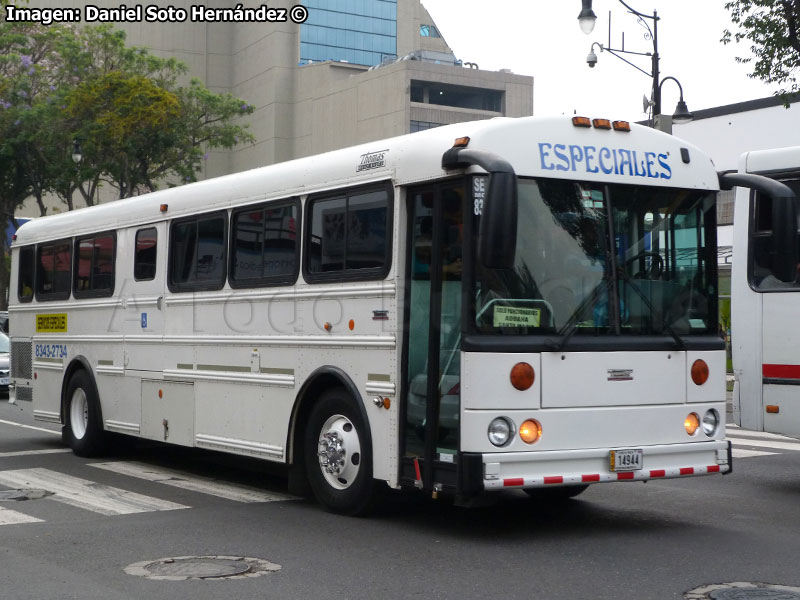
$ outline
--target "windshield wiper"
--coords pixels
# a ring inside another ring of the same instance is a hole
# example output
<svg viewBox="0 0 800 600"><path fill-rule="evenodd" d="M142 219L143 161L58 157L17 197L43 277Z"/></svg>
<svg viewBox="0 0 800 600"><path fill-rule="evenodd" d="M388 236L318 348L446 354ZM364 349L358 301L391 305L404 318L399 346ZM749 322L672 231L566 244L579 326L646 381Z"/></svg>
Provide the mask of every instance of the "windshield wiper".
<svg viewBox="0 0 800 600"><path fill-rule="evenodd" d="M564 325L556 334L564 337L559 342L551 341L548 345L555 348L560 351L563 350L571 338L578 328L578 324L584 311L589 308L594 308L603 291L607 293L614 279L604 277L594 288L589 296L586 297L576 309Z"/></svg>
<svg viewBox="0 0 800 600"><path fill-rule="evenodd" d="M633 279L622 269L620 269L619 274L626 283L628 283L641 299L652 315L656 314L655 308L646 296L646 294L636 286ZM680 350L685 350L685 342L669 324L665 320L662 315L661 324L672 337L676 341L677 345Z"/></svg>

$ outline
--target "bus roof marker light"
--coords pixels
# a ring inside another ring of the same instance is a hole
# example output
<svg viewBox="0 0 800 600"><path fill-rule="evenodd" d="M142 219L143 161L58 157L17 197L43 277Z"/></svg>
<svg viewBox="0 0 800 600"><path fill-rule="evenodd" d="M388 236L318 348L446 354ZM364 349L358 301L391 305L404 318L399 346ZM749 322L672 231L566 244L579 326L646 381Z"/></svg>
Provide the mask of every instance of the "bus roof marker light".
<svg viewBox="0 0 800 600"><path fill-rule="evenodd" d="M779 414L779 406L777 405L766 405L766 413L773 414Z"/></svg>
<svg viewBox="0 0 800 600"><path fill-rule="evenodd" d="M163 212L161 213L167 212L168 208L168 204L161 204L160 207L160 212Z"/></svg>
<svg viewBox="0 0 800 600"><path fill-rule="evenodd" d="M598 119L593 119L592 121L593 127L597 129L601 129L610 130L612 127L610 119L604 119L600 118Z"/></svg>
<svg viewBox="0 0 800 600"><path fill-rule="evenodd" d="M612 126L615 131L630 132L631 130L630 123L626 121L622 121L618 120L619 121L613 121Z"/></svg>
<svg viewBox="0 0 800 600"><path fill-rule="evenodd" d="M460 137L455 140L453 146L453 147L466 148L470 142L470 138L467 136L463 136L465 137Z"/></svg>
<svg viewBox="0 0 800 600"><path fill-rule="evenodd" d="M572 118L572 122L575 127L579 127L590 128L592 124L590 119L586 117L574 116Z"/></svg>

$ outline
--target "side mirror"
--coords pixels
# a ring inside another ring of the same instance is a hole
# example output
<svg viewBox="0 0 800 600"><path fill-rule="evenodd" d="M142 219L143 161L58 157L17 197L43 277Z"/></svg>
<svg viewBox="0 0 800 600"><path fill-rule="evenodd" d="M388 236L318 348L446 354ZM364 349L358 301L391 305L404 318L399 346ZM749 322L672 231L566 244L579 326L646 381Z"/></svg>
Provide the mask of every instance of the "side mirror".
<svg viewBox="0 0 800 600"><path fill-rule="evenodd" d="M784 282L791 283L796 281L798 264L797 199L792 190L784 184L775 180L760 175L730 172L718 174L721 189L730 189L735 186L739 186L753 189L772 198L772 215L774 251L774 258L772 268L775 277Z"/></svg>
<svg viewBox="0 0 800 600"><path fill-rule="evenodd" d="M517 194L517 179L514 173L496 172L490 175L487 195L483 207L478 236L478 251L479 259L485 267L497 269L510 269L514 266L517 232L518 199Z"/></svg>

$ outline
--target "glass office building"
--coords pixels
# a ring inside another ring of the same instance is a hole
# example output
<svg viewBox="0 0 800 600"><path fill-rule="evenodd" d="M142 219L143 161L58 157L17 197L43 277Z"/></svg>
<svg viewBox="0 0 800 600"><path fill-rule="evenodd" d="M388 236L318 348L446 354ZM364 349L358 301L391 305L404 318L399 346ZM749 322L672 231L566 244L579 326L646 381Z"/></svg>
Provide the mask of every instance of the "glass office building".
<svg viewBox="0 0 800 600"><path fill-rule="evenodd" d="M384 59L395 57L397 53L397 0L307 0L303 3L309 10L309 18L300 28L300 64L330 60L370 66L381 64Z"/></svg>

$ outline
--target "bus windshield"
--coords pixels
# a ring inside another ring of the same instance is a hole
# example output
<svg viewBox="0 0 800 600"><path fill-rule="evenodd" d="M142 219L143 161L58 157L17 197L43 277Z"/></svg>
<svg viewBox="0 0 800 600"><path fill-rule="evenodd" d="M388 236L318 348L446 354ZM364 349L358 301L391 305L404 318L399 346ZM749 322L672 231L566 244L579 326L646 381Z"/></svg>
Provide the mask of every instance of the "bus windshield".
<svg viewBox="0 0 800 600"><path fill-rule="evenodd" d="M476 264L473 319L479 333L510 335L557 334L567 339L574 335L668 335L673 337L716 333L716 245L714 193L671 188L618 185L542 179L519 179L516 261L513 269L492 269Z"/></svg>

